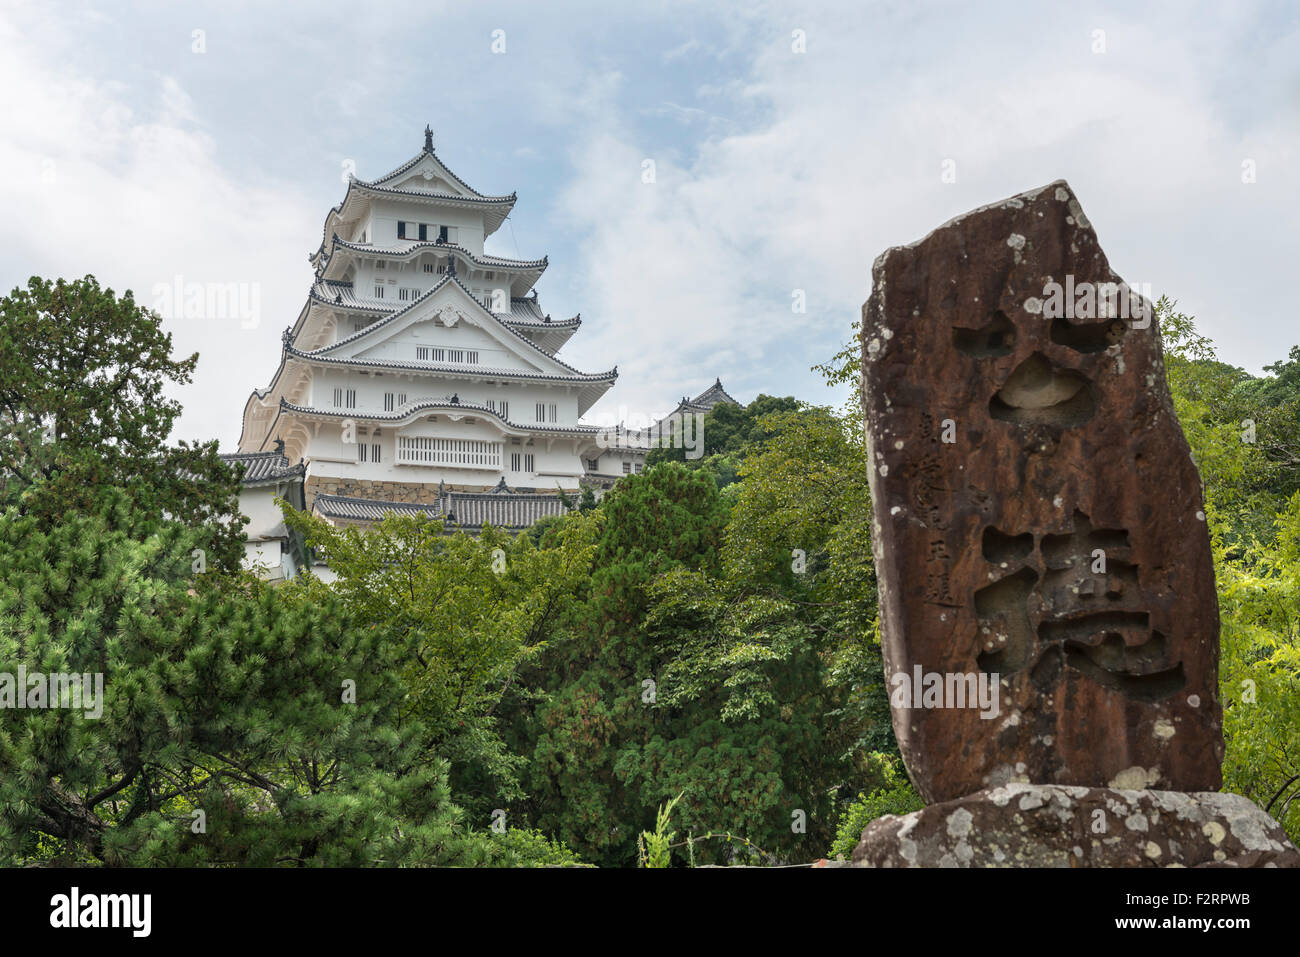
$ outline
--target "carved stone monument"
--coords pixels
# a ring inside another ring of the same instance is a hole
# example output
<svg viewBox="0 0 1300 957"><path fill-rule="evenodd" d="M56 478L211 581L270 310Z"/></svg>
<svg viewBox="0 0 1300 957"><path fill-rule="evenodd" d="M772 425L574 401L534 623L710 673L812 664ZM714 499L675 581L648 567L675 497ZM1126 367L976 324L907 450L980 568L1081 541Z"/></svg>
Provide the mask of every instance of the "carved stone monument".
<svg viewBox="0 0 1300 957"><path fill-rule="evenodd" d="M1220 787L1223 746L1217 682L1219 620L1200 478L1173 410L1151 303L1113 273L1081 206L1066 183L1060 181L958 217L912 245L889 249L876 260L861 336L882 637L895 731L912 779L927 801L943 801L1014 783L1210 792Z"/></svg>

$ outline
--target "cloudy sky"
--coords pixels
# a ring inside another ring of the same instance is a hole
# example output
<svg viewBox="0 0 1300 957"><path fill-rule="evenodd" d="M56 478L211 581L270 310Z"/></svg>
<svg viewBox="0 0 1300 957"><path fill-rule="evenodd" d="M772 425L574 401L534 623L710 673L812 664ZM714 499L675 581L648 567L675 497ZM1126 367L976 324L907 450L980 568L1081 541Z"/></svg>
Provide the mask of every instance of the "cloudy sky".
<svg viewBox="0 0 1300 957"><path fill-rule="evenodd" d="M836 352L870 289L870 263L885 247L912 241L957 213L1062 177L1070 180L1119 275L1177 299L1231 362L1256 372L1300 341L1289 286L1300 273L1300 10L1296 3L736 3L241 3L0 3L1 203L10 225L0 233L0 287L8 291L31 275L95 276L151 305L162 285L184 282L237 283L257 294L258 320L169 318L177 350L202 354L195 382L182 390L181 438L216 438L233 450L247 393L269 382L278 361L280 332L297 317L312 275L306 256L319 243L325 211L342 197L346 170L374 178L418 152L426 122L435 128L439 156L482 193L519 192L519 203L488 251L552 262L538 289L552 315L583 314L584 328L560 355L589 372L619 365L620 382L592 413L664 411L718 377L742 401L762 392L838 403L810 367ZM806 313L791 310L796 289L806 294Z"/></svg>

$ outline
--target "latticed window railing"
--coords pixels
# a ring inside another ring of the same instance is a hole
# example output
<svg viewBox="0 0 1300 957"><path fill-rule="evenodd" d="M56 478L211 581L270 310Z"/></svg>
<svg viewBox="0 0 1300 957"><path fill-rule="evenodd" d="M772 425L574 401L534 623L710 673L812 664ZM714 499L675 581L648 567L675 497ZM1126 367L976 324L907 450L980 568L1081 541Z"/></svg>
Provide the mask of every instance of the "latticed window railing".
<svg viewBox="0 0 1300 957"><path fill-rule="evenodd" d="M500 470L502 458L502 443L483 440L457 439L411 436L398 436L397 449L397 463L412 465L437 465Z"/></svg>

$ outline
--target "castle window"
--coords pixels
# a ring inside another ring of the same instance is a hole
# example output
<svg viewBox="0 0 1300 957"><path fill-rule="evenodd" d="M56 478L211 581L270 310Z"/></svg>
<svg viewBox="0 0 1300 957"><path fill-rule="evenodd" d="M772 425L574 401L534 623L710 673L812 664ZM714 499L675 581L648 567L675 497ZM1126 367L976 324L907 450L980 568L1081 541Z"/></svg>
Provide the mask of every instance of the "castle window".
<svg viewBox="0 0 1300 957"><path fill-rule="evenodd" d="M530 453L526 453L524 456L524 471L529 472L535 471L535 461L534 454Z"/></svg>
<svg viewBox="0 0 1300 957"><path fill-rule="evenodd" d="M632 463L625 461L622 464L622 470L624 474L630 474L632 471Z"/></svg>
<svg viewBox="0 0 1300 957"><path fill-rule="evenodd" d="M418 229L418 239L421 241L427 241L427 224L419 224Z"/></svg>
<svg viewBox="0 0 1300 957"><path fill-rule="evenodd" d="M386 392L384 395L384 401L383 403L384 411L390 412L394 410L395 406L395 398L394 394L390 392Z"/></svg>
<svg viewBox="0 0 1300 957"><path fill-rule="evenodd" d="M397 235L400 240L406 238L406 231L407 223L403 221L397 221Z"/></svg>

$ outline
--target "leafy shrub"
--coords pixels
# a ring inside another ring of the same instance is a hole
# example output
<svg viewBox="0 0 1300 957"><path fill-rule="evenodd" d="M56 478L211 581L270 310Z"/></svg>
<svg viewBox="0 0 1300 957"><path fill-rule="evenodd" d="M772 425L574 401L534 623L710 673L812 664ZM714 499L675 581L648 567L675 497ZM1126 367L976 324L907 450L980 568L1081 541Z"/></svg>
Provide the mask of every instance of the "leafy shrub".
<svg viewBox="0 0 1300 957"><path fill-rule="evenodd" d="M871 821L886 815L901 815L922 809L926 805L900 770L898 761L890 756L877 752L870 756L871 770L880 783L871 790L861 792L842 812L838 823L836 836L830 850L831 858L848 858L861 838L862 831Z"/></svg>
<svg viewBox="0 0 1300 957"><path fill-rule="evenodd" d="M548 867L587 866L576 854L560 841L550 839L538 830L519 828L509 828L503 833L489 832L494 852L493 865L505 867Z"/></svg>

